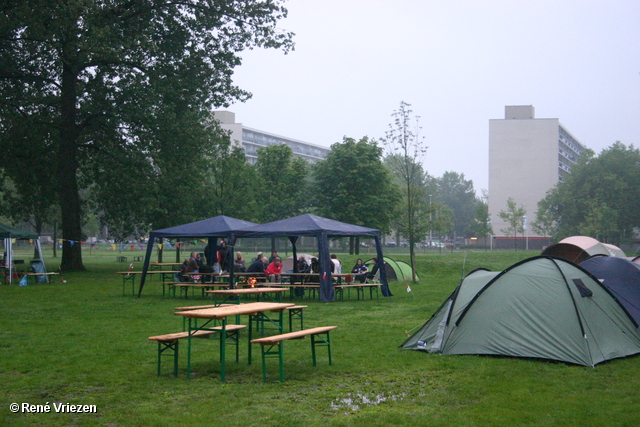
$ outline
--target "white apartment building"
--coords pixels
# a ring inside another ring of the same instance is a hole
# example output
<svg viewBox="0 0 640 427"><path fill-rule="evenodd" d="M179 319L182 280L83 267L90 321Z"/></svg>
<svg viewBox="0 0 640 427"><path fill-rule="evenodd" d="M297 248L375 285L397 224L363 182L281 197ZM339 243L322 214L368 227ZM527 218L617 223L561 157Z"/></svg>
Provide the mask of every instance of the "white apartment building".
<svg viewBox="0 0 640 427"><path fill-rule="evenodd" d="M319 160L324 159L331 150L328 148L259 130L247 127L240 123L236 123L235 118L235 113L228 111L214 111L214 118L220 122L222 128L231 132L231 140L243 147L247 161L251 164L255 164L257 160L257 152L258 148L272 145L285 144L291 148L295 156L302 158L310 163L314 163Z"/></svg>
<svg viewBox="0 0 640 427"><path fill-rule="evenodd" d="M547 191L551 189L571 171L571 165L576 162L585 147L562 126L557 118L539 119L535 118L534 106L528 105L523 106L505 106L505 119L489 119L489 198L488 202L494 234L493 247L538 249L549 244L548 236L539 236L532 231L531 224L536 219L537 203L546 196ZM500 219L498 212L507 210L507 201L510 198L525 208L527 229L514 243L514 236L507 236L501 231L508 226Z"/></svg>

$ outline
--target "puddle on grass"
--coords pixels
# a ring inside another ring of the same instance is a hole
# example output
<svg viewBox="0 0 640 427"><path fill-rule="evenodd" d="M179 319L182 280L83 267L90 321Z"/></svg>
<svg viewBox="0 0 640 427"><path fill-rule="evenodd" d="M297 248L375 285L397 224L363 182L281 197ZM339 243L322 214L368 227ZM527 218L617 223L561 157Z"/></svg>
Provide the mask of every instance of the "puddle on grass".
<svg viewBox="0 0 640 427"><path fill-rule="evenodd" d="M373 395L360 393L348 396L344 398L337 399L331 402L331 409L335 411L343 410L358 411L361 407L378 405L387 401L394 401L399 400L405 397L404 393L396 395L391 395L377 394Z"/></svg>

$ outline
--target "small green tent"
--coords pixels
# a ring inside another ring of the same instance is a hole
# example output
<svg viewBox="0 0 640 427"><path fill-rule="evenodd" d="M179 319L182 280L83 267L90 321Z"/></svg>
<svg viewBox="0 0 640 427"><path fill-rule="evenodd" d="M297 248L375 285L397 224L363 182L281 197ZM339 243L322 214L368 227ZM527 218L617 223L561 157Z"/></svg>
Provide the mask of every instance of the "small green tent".
<svg viewBox="0 0 640 427"><path fill-rule="evenodd" d="M444 354L476 354L548 359L589 366L608 360L640 353L640 336L635 323L626 310L598 280L584 269L563 259L539 256L522 261L501 272L491 272L484 269L477 269L468 274L452 294L423 326L400 347L404 348Z"/></svg>
<svg viewBox="0 0 640 427"><path fill-rule="evenodd" d="M388 257L384 257L385 272L386 272L388 281L412 281L412 271L411 266L407 263L402 261L398 261ZM373 258L365 262L365 264L367 266L368 272L372 270L373 263ZM415 279L419 280L418 279L417 274Z"/></svg>

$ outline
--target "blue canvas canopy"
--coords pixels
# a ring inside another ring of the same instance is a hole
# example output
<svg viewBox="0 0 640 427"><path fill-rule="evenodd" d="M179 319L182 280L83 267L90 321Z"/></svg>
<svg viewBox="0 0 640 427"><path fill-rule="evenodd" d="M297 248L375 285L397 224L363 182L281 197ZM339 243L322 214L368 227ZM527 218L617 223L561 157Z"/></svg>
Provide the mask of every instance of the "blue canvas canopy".
<svg viewBox="0 0 640 427"><path fill-rule="evenodd" d="M629 260L619 257L597 256L584 261L579 265L600 280L611 292L626 309L638 324L640 324L640 265L634 263Z"/></svg>
<svg viewBox="0 0 640 427"><path fill-rule="evenodd" d="M149 265L154 243L157 238L208 238L208 245L215 245L215 240L219 238L227 238L231 247L235 244L237 230L256 225L255 223L222 215L207 219L173 227L157 230L150 232L140 285L138 297L140 297L145 281Z"/></svg>
<svg viewBox="0 0 640 427"><path fill-rule="evenodd" d="M335 237L366 237L375 239L378 260L383 261L379 230L346 223L310 214L304 214L299 216L238 230L236 236L249 238L288 237L293 246L294 258L296 260L296 241L299 236L316 236L320 261L320 302L327 302L335 300L333 285L331 277L331 269L328 239ZM380 280L382 284L382 292L384 296L392 296L388 286L385 271L381 269Z"/></svg>

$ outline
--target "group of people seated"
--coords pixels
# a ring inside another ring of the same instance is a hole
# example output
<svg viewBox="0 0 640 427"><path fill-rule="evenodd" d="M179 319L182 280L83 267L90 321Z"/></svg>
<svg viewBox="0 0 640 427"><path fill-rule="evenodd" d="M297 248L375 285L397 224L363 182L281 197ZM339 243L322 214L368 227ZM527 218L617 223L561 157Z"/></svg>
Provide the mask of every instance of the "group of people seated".
<svg viewBox="0 0 640 427"><path fill-rule="evenodd" d="M366 283L367 280L373 280L378 271L379 267L377 263L377 258L372 258L373 266L370 272L367 267L363 262L362 259L357 259L356 265L353 268L351 272L355 274L355 280L361 283Z"/></svg>
<svg viewBox="0 0 640 427"><path fill-rule="evenodd" d="M269 259L260 252L256 258L246 270L249 273L263 273L269 282L280 282L283 267L281 258L278 255L276 251L274 251Z"/></svg>
<svg viewBox="0 0 640 427"><path fill-rule="evenodd" d="M190 279L189 275L183 273L202 273L227 272L231 267L234 272L262 273L268 282L280 282L283 268L282 260L276 251L272 252L271 257L267 258L262 252L258 252L257 256L247 267L242 253L238 251L232 263L229 263L228 251L226 243L223 239L217 249L215 258L209 247L205 248L205 255L208 261L217 261L218 269L214 268L212 262L204 263L200 254L196 252L191 252L190 257L185 260L176 276L177 281L186 281ZM374 278L379 269L374 257L372 271L368 270L362 259L358 259L351 271L355 276L355 281L362 283ZM312 257L309 264L304 256L300 256L296 262L297 272L302 273L320 273L321 268L319 258ZM332 274L342 274L342 264L335 254L330 254L331 261L330 266ZM227 263L232 264L226 268ZM191 277L195 280L200 278Z"/></svg>

